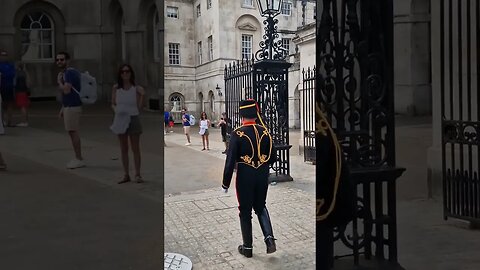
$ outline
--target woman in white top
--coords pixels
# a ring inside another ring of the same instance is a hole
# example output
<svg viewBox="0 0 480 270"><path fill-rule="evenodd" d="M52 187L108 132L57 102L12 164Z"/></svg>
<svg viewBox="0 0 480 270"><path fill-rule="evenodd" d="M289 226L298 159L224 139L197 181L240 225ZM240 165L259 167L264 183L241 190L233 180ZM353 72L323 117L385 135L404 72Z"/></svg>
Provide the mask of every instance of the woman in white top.
<svg viewBox="0 0 480 270"><path fill-rule="evenodd" d="M128 140L130 139L131 148L133 153L135 168L135 179L137 183L144 183L140 172L141 164L140 145L139 140L142 133L142 127L139 118L140 110L143 106L144 96L145 92L143 88L135 84L135 75L131 65L125 64L119 68L118 75L117 84L113 86L112 93L112 107L115 113L114 121L111 127L112 131L118 135L121 151L122 163L124 171L124 178L118 183L121 184L131 181L129 174Z"/></svg>
<svg viewBox="0 0 480 270"><path fill-rule="evenodd" d="M209 133L208 128L210 125L210 121L207 117L207 114L204 112L202 112L200 117L199 128L200 126L200 131L199 133L202 137L203 148L202 151L207 150L205 149L210 150L209 147L209 138L208 140ZM205 147L205 143L207 147L206 149Z"/></svg>

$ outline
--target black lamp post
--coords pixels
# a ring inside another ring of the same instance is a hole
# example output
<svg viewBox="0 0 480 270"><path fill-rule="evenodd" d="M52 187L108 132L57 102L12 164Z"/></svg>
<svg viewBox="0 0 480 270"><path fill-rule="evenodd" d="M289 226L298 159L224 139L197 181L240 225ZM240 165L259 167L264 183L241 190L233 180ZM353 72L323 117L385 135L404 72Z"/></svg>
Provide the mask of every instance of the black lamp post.
<svg viewBox="0 0 480 270"><path fill-rule="evenodd" d="M223 95L221 91L221 89L218 84L217 84L216 88L215 88L217 92L217 95L220 97L224 96ZM219 100L220 106L220 113L222 113L222 103L221 99Z"/></svg>
<svg viewBox="0 0 480 270"><path fill-rule="evenodd" d="M264 40L260 42L260 50L256 52L255 56L256 60L285 60L287 54L286 50L282 46L281 40L277 40L279 36L276 25L279 21L275 17L280 14L281 9L283 0L257 0L258 8L259 6L260 13L265 19L264 23L265 27L265 33L263 36Z"/></svg>
<svg viewBox="0 0 480 270"><path fill-rule="evenodd" d="M289 144L288 107L288 69L292 65L285 60L288 53L282 46L277 29L277 25L278 21L275 17L280 14L282 6L282 0L257 0L260 13L265 19L263 23L265 25L263 39L259 44L260 48L255 54L255 62L252 66L253 80L253 97L258 101L264 121L273 139L276 151L277 158L277 162L271 165L270 181L275 182L292 181L290 174L290 158L289 151L292 146Z"/></svg>

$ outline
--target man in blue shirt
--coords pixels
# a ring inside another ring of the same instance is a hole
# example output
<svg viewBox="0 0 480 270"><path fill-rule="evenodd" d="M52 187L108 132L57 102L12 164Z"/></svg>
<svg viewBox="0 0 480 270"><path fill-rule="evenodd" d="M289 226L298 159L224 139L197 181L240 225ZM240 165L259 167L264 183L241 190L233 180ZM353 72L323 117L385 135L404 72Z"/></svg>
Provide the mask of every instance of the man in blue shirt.
<svg viewBox="0 0 480 270"><path fill-rule="evenodd" d="M14 88L15 72L15 68L14 64L8 61L8 53L5 51L0 51L0 79L1 77L0 86L0 91L2 102L2 118L6 125L10 127L14 126L12 122L12 114L14 106L15 99ZM5 111L6 113L6 119L5 116Z"/></svg>
<svg viewBox="0 0 480 270"><path fill-rule="evenodd" d="M187 143L184 145L188 146L191 145L190 137L189 133L190 127L190 115L188 114L187 113L186 109L183 109L182 112L182 120L184 131L185 134L187 138Z"/></svg>
<svg viewBox="0 0 480 270"><path fill-rule="evenodd" d="M79 132L80 121L82 110L82 104L79 93L81 90L81 74L76 69L69 67L70 55L66 52L59 52L56 57L56 64L61 70L57 77L57 81L62 97L62 108L59 115L64 121L65 128L70 137L75 154L75 158L67 164L67 168L72 169L86 167L81 152L81 142Z"/></svg>
<svg viewBox="0 0 480 270"><path fill-rule="evenodd" d="M165 110L164 113L164 132L165 136L167 134L167 130L169 122L170 114L168 110Z"/></svg>

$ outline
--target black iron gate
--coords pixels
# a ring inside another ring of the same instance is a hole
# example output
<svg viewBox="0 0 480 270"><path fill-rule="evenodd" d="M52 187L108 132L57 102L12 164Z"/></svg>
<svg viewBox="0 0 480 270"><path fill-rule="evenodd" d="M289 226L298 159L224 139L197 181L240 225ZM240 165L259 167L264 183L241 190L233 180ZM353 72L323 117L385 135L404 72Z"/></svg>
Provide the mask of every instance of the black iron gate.
<svg viewBox="0 0 480 270"><path fill-rule="evenodd" d="M263 119L265 124L269 130L273 140L277 157L277 161L271 165L271 170L270 181L280 182L293 180L290 175L290 153L288 118L288 69L291 64L281 61L272 61L264 60L255 62L253 58L252 60L248 60L238 61L225 67L225 93L226 111L232 122L232 126L234 129L241 126L241 118L239 114L239 101L243 99L252 98L258 102Z"/></svg>
<svg viewBox="0 0 480 270"><path fill-rule="evenodd" d="M329 262L323 269L329 269L333 263L333 257L353 256L355 265L360 264L361 253L368 262L386 260L393 265L397 265L396 188L396 181L405 169L395 167L395 141L393 71L393 0L322 0L317 10L317 14L321 14L320 21L317 25L317 45L318 91L316 98L319 109L323 111L342 146L344 157L343 166L348 166L350 173L350 180L354 187L353 193L358 197L354 202L351 225L338 227L327 234L329 219L317 219L317 234L325 238L317 240L317 251L320 247L326 251L318 255L317 263L322 264ZM327 200L331 191L326 189L334 179L320 170L317 162L317 197L323 205L332 205ZM351 254L333 254L333 240L337 240L352 250ZM328 157L318 156L317 160L328 160ZM317 144L318 149L326 147Z"/></svg>
<svg viewBox="0 0 480 270"><path fill-rule="evenodd" d="M315 67L312 69L308 68L308 69L302 71L303 83L303 88L301 91L301 106L300 108L301 114L300 118L302 122L304 155L304 161L307 161L315 163L316 159L315 136L315 95L316 69Z"/></svg>
<svg viewBox="0 0 480 270"><path fill-rule="evenodd" d="M480 50L480 20L479 11L480 5L479 1L461 0L440 0L440 70L441 109L442 115L442 152L443 186L444 218L452 217L475 222L480 222L480 183L479 176L480 160L479 156L480 152L480 110L479 106L480 102L479 84L480 80L480 61L478 57ZM477 74L471 72L474 67ZM476 54L471 53L476 50Z"/></svg>

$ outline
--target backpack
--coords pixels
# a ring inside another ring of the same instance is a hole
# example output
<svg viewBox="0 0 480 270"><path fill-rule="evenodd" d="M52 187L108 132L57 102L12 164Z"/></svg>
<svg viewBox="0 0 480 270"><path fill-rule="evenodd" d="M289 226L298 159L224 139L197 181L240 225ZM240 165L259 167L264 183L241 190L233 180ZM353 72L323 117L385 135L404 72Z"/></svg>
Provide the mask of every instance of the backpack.
<svg viewBox="0 0 480 270"><path fill-rule="evenodd" d="M72 88L80 97L81 100L83 104L93 104L96 102L97 98L97 85L96 78L90 75L88 71L84 71L86 72L81 73L81 89L82 90L78 91L74 88Z"/></svg>
<svg viewBox="0 0 480 270"><path fill-rule="evenodd" d="M196 120L194 116L193 115L189 115L189 122L191 126L195 125L195 120Z"/></svg>

